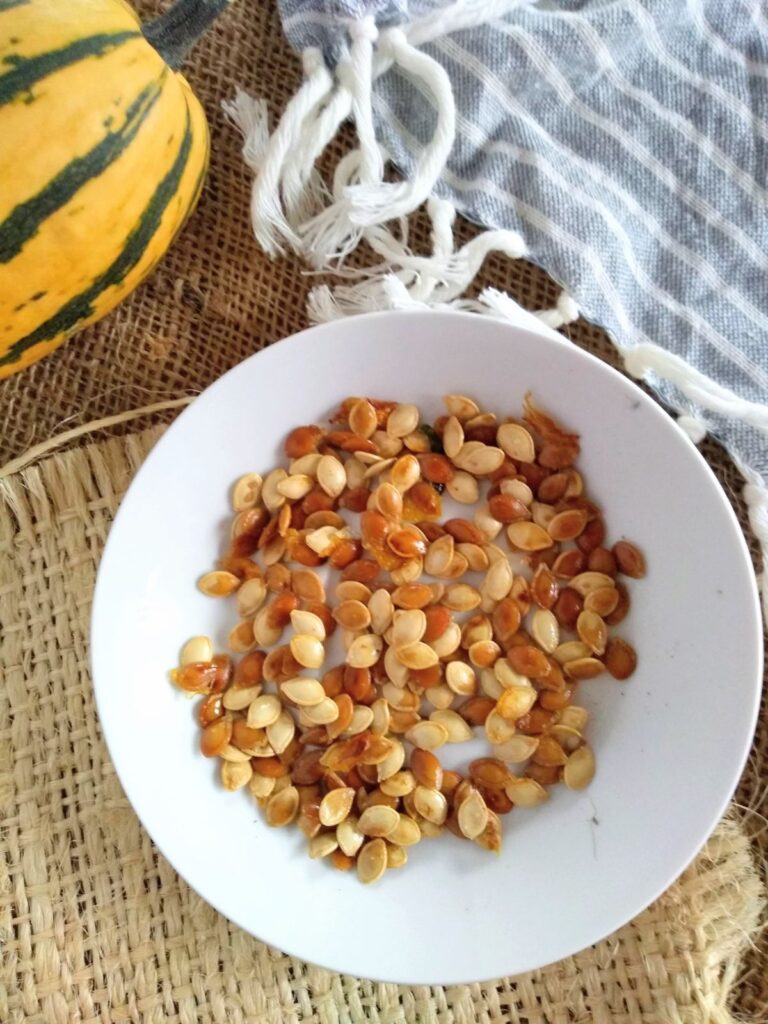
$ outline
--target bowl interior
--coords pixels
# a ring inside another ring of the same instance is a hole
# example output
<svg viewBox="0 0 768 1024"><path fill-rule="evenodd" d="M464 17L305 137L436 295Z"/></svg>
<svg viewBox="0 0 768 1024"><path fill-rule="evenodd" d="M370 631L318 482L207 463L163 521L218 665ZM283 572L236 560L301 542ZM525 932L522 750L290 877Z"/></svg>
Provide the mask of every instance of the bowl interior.
<svg viewBox="0 0 768 1024"><path fill-rule="evenodd" d="M115 521L99 574L93 617L92 658L99 713L109 748L127 795L163 854L205 899L254 935L304 959L350 974L411 983L454 983L525 971L568 955L613 931L655 898L689 862L720 816L741 772L756 718L762 636L756 588L743 538L727 500L700 455L664 412L626 379L568 343L493 321L460 314L394 313L354 318L306 331L240 364L197 399L160 441L134 480ZM593 498L604 508L611 541L627 535L644 549L650 570L644 581L630 581L633 610L619 631L639 650L639 670L626 684L604 677L584 685L578 700L592 711L588 734L599 764L594 783L581 794L556 787L547 806L515 811L504 820L504 849L498 858L450 836L423 842L409 852L408 866L370 887L308 858L298 829L269 830L247 793L225 794L214 765L199 755L193 705L166 680L182 642L192 634L209 633L220 650L235 615L231 603L211 600L196 591L195 581L216 559L229 518L229 487L240 474L276 465L285 433L298 423L321 422L345 395L363 393L417 403L428 421L442 412L440 395L459 390L499 413L515 414L529 388L540 404L582 435L581 469Z"/></svg>

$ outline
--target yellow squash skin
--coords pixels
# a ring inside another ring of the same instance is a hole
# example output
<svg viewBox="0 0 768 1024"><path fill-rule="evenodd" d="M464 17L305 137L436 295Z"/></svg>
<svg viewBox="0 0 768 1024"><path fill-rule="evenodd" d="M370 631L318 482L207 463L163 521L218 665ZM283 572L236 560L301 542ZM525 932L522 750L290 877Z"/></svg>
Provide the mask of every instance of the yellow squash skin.
<svg viewBox="0 0 768 1024"><path fill-rule="evenodd" d="M107 314L146 277L167 250L196 203L207 166L209 139L204 112L185 79L166 65L159 52L143 37L137 16L124 0L0 0L0 380L40 359L73 334Z"/></svg>

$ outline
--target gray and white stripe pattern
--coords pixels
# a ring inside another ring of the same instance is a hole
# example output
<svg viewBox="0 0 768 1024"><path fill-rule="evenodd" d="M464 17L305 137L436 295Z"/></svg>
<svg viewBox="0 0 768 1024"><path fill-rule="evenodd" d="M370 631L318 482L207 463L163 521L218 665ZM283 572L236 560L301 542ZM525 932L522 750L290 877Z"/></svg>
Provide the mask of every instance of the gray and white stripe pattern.
<svg viewBox="0 0 768 1024"><path fill-rule="evenodd" d="M650 375L651 386L674 408L688 411L721 438L739 461L768 479L768 411L759 409L768 399L768 181L768 19L758 0L554 0L521 4L485 24L445 34L422 48L448 72L456 104L457 130L454 145L435 192L483 226L518 230L528 242L530 255L569 291L586 317L603 326L625 350L648 342L663 347L752 406L732 417L728 399L719 411L698 407L667 375ZM297 50L319 46L331 66L347 53L346 24L373 14L380 29L439 13L446 0L280 0L285 32ZM434 129L435 113L429 98L395 67L374 82L376 134L407 179Z"/></svg>

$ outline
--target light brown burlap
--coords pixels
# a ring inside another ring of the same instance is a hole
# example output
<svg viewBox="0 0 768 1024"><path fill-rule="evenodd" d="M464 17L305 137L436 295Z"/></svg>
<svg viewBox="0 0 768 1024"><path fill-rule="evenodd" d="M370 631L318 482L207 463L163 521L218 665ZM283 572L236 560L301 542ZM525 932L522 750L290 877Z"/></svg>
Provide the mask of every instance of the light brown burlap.
<svg viewBox="0 0 768 1024"><path fill-rule="evenodd" d="M731 827L717 842L711 867L701 866L636 925L600 948L533 979L458 990L403 991L325 975L267 950L220 919L191 894L154 850L125 803L100 740L86 672L86 619L95 564L113 508L150 441L143 435L68 454L1 483L8 504L0 528L0 873L0 940L4 988L0 988L0 1021L283 1021L499 1021L705 1021L724 1005L729 984L733 1007L748 1020L768 1021L768 951L765 934L748 945L740 980L734 956L751 916L745 910L753 896L743 840ZM191 56L186 74L206 107L212 130L211 170L199 209L151 279L110 316L31 369L0 384L0 465L72 426L198 391L250 353L306 325L303 299L311 283L297 259L265 260L252 239L247 219L249 178L239 154L240 139L222 116L219 104L238 84L269 99L276 117L300 80L299 64L282 37L272 0L238 0ZM737 802L752 809L743 823L763 864L768 852L768 715L765 710ZM494 257L484 267L481 284L503 288L529 309L551 305L560 291L536 266ZM718 445L707 441L702 449L745 524L738 474ZM580 321L565 330L575 343L615 363L610 343L599 329ZM111 433L122 434L171 419L171 412L123 424ZM428 247L428 226L416 216L411 234L417 248ZM144 15L162 6L160 0L141 0ZM470 237L475 228L460 220L459 241Z"/></svg>
<svg viewBox="0 0 768 1024"><path fill-rule="evenodd" d="M0 1019L6 1024L90 1024L122 1021L236 1024L367 1024L468 1024L473 1021L518 1024L609 1024L732 1024L727 996L761 909L761 888L742 826L725 820L695 862L661 900L610 938L559 964L518 978L450 988L383 985L333 974L278 953L231 925L190 890L153 846L123 794L100 735L87 666L88 619L95 572L112 517L129 480L158 433L157 429L57 455L0 482L0 620L3 624L0 707L0 935L4 949L0 977ZM137 757L151 755L137 736ZM196 822L187 824L192 842Z"/></svg>

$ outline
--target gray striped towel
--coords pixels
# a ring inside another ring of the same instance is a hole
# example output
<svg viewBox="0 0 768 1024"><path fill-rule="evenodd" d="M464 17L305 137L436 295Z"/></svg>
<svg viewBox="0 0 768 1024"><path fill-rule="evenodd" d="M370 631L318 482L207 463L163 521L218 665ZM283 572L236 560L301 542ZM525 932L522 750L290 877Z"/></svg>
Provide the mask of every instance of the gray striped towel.
<svg viewBox="0 0 768 1024"><path fill-rule="evenodd" d="M254 190L254 228L267 249L292 246L320 266L336 263L364 236L381 258L382 275L314 295L315 316L412 301L462 303L461 292L477 268L477 252L454 253L449 236L453 209L490 229L486 246L533 259L562 284L584 315L605 328L622 352L628 371L647 380L696 439L709 431L723 441L746 475L752 526L768 549L768 274L768 182L768 17L757 0L334 0L279 0L284 27L293 46L305 55L306 82L270 141L264 120L240 97L227 108L247 134L246 156L258 172ZM325 194L310 167L340 122L349 116L356 125L361 148L338 173L332 197ZM428 197L438 237L433 262L415 260L388 224ZM403 174L400 186L381 180L387 158ZM565 299L549 323L561 324L575 312Z"/></svg>

